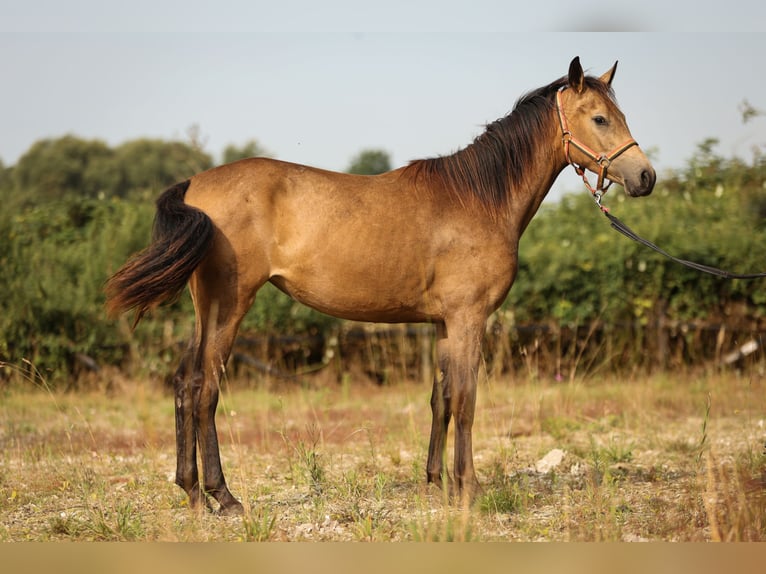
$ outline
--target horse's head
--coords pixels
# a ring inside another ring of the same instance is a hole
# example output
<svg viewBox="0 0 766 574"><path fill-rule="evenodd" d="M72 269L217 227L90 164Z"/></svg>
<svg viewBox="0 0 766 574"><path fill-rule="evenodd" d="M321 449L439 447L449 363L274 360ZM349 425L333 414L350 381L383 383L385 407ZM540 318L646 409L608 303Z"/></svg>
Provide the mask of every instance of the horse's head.
<svg viewBox="0 0 766 574"><path fill-rule="evenodd" d="M558 113L563 134L564 152L568 163L572 164L581 176L584 168L598 175L598 183L594 189L583 176L590 191L600 197L612 181L622 185L629 195L636 197L650 194L655 184L656 174L651 164L631 135L624 116L614 101L611 86L617 64L599 78L585 77L579 58L575 58L570 65L567 84L557 94Z"/></svg>

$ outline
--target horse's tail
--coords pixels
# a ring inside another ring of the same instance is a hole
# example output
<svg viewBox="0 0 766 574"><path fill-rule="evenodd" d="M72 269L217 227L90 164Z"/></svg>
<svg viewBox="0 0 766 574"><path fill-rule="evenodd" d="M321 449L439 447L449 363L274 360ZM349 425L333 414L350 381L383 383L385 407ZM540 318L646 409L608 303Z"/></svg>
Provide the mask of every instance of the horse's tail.
<svg viewBox="0 0 766 574"><path fill-rule="evenodd" d="M211 219L203 212L184 203L184 196L190 184L188 180L170 187L158 199L151 244L130 258L105 284L107 314L114 316L131 309L136 309L134 327L144 314L165 302L175 300L181 293L193 272L201 262L212 244L214 229Z"/></svg>

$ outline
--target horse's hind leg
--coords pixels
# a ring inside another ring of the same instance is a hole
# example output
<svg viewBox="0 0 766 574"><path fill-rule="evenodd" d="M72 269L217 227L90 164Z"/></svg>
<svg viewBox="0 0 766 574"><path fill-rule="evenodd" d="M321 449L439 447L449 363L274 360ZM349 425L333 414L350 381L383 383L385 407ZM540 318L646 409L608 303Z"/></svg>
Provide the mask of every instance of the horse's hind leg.
<svg viewBox="0 0 766 574"><path fill-rule="evenodd" d="M223 366L230 351L236 329L230 338L219 333L199 334L200 324L198 320L198 330L191 348L185 353L174 379L175 397L177 460L176 482L188 494L190 507L199 508L204 503L208 508L212 508L207 497L211 496L219 502L221 512L229 514L241 512L242 506L229 491L224 478L220 457L215 418ZM205 488L200 488L199 473L197 463L197 444L199 448Z"/></svg>
<svg viewBox="0 0 766 574"><path fill-rule="evenodd" d="M199 373L199 369L195 368L196 358L196 347L193 343L184 354L173 379L175 396L175 422L177 455L176 482L189 496L189 504L193 507L199 507L202 499L199 483L196 453L196 423L194 414L193 391L194 383L191 378Z"/></svg>
<svg viewBox="0 0 766 574"><path fill-rule="evenodd" d="M195 338L191 349L187 353L176 377L176 418L178 457L177 481L189 496L191 505L197 506L210 495L218 502L222 514L242 513L242 505L229 491L222 469L215 418L224 366L229 356L240 323L251 303L256 287L246 290L236 282L236 274L223 273L218 269L206 269L204 264L191 279L190 286L196 313ZM196 461L195 444L199 446L204 488L200 491Z"/></svg>

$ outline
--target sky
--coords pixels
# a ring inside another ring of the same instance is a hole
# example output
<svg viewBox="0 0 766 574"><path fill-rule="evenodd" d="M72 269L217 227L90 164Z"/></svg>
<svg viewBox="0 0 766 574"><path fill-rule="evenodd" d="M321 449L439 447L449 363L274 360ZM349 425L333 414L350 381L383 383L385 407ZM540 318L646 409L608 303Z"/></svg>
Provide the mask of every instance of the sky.
<svg viewBox="0 0 766 574"><path fill-rule="evenodd" d="M260 0L95 2L91 0L0 2L0 136L0 161L11 166L36 140L69 134L103 140L112 146L136 138L186 139L195 126L207 150L217 160L225 146L255 140L277 158L342 171L359 151L373 148L388 151L395 167L417 158L448 154L470 143L488 123L508 113L520 95L564 75L574 55L596 76L620 60L613 87L636 141L650 153L658 172L682 167L703 139L716 136L720 155L752 158L752 148L766 145L766 115L743 124L739 107L744 99L757 109L766 110L766 2L731 0L719 14L698 2L645 0L640 8L622 9L611 3L579 2L576 10L548 2L545 14L540 14L541 3L476 0L470 7L447 0L367 2L343 0L264 2ZM566 169L553 194L581 186L573 172Z"/></svg>

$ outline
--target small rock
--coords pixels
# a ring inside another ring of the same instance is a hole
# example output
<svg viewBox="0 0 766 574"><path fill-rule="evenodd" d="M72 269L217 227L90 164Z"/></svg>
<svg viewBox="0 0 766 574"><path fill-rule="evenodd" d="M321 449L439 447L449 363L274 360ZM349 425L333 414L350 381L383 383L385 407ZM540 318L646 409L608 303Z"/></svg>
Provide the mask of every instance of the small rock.
<svg viewBox="0 0 766 574"><path fill-rule="evenodd" d="M560 449L553 449L547 453L544 457L535 463L535 470L540 473L544 474L550 472L558 467L563 462L566 452Z"/></svg>

